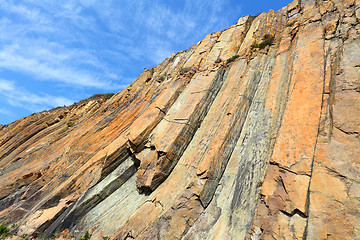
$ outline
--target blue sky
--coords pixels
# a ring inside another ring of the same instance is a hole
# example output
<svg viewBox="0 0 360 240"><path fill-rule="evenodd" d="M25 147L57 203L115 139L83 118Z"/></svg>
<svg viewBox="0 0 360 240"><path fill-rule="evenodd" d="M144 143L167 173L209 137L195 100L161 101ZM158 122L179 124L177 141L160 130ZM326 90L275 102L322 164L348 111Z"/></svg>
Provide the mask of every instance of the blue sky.
<svg viewBox="0 0 360 240"><path fill-rule="evenodd" d="M278 10L290 1L271 1L219 0L215 1L205 0L99 0L57 1L30 0L14 1L0 0L0 124L6 124L32 113L59 106L68 105L98 93L117 92L131 83L143 70L157 65L172 53L186 49L204 38L207 34L224 29L233 24L243 15L265 12L271 9Z"/></svg>

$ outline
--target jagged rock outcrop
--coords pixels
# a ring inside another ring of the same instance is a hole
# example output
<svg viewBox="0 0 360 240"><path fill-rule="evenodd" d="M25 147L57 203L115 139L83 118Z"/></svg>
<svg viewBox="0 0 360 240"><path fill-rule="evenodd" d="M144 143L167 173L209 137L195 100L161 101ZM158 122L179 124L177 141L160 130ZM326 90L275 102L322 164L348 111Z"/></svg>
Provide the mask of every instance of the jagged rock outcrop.
<svg viewBox="0 0 360 240"><path fill-rule="evenodd" d="M187 50L172 55L157 67L145 70L130 86L106 100L101 98L86 100L80 104L31 115L0 128L0 221L15 225L17 235L74 237L79 239L87 230L95 240L107 236L114 239L360 239L360 0L330 0L324 1L296 0L280 10L240 18L236 24L223 31L210 34L203 40Z"/></svg>

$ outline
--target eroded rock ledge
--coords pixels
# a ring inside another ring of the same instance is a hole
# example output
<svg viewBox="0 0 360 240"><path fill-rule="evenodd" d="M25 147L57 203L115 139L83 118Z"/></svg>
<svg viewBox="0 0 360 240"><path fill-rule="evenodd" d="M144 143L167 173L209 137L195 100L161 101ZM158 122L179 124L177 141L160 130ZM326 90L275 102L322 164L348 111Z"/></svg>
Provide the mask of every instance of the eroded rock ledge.
<svg viewBox="0 0 360 240"><path fill-rule="evenodd" d="M35 114L0 127L0 221L15 225L16 235L41 236L56 236L79 239L87 230L95 240L106 236L112 239L360 239L360 233L360 24L360 0L330 0L324 1L296 0L280 10L263 13L256 17L246 16L225 30L210 34L203 40L187 50L172 55L157 67L145 70L130 86L108 99L90 99L80 104Z"/></svg>

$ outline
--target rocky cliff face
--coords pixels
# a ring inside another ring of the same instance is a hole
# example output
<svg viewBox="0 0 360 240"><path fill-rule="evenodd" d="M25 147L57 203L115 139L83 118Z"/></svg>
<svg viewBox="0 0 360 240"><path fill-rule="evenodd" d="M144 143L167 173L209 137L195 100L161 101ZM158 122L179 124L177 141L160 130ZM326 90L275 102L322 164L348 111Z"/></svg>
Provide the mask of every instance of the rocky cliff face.
<svg viewBox="0 0 360 240"><path fill-rule="evenodd" d="M32 115L0 128L0 221L15 225L16 235L82 237L87 230L95 240L107 236L114 239L360 239L360 231L360 0L330 0L324 1L296 0L277 12L271 11L255 17L248 16L240 18L236 24L223 31L210 34L203 40L189 49L172 55L157 67L145 70L131 85L108 100L100 98L83 101L79 104Z"/></svg>

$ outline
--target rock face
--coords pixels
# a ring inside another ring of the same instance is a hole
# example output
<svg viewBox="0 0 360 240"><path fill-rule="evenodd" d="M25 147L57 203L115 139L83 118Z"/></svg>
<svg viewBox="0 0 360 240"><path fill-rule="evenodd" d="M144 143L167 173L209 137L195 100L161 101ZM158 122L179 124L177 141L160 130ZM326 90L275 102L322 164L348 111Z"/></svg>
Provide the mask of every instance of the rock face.
<svg viewBox="0 0 360 240"><path fill-rule="evenodd" d="M240 18L236 24L223 31L210 34L203 40L189 49L172 55L157 67L145 70L130 86L108 99L100 98L85 100L78 104L32 115L0 128L0 221L16 225L17 235L73 237L79 239L87 230L94 239L167 239L360 239L360 0L328 0L324 1L296 0L277 12L271 11L254 17L248 16Z"/></svg>

